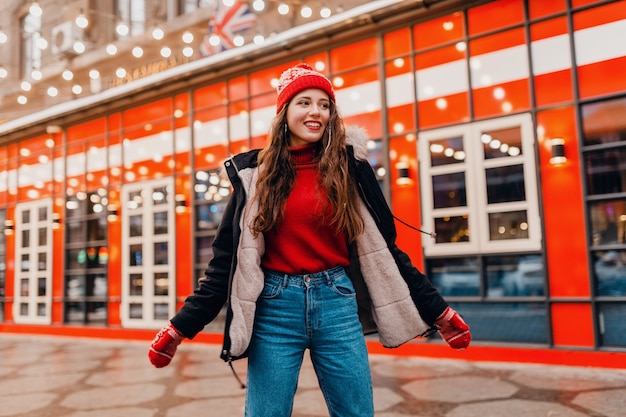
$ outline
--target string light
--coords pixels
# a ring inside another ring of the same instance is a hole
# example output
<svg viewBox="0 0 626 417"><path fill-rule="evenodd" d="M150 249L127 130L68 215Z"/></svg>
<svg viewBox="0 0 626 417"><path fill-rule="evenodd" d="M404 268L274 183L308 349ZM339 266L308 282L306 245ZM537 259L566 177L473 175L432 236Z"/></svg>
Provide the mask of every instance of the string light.
<svg viewBox="0 0 626 417"><path fill-rule="evenodd" d="M330 7L322 7L317 11L313 8L300 2L292 0L253 0L248 3L254 13L271 12L285 16L293 13L306 20L314 18L314 14L319 13L318 18L324 19L330 17L333 13ZM107 14L99 11L87 11L82 8L71 22L73 26L71 50L64 49L64 53L83 55L90 47L82 38L83 31L93 24L91 13ZM177 53L188 58L193 58L197 53L192 44L197 41L198 35L190 30L186 30L178 35L180 44ZM264 44L266 37L261 33L247 35L240 33L233 37L232 42L235 47L239 47L249 42L259 46ZM131 32L128 22L122 21L114 15L109 15L118 39L129 37ZM25 92L34 91L45 91L49 97L59 96L63 90L53 86L37 89L29 82L23 79L20 83L21 90ZM166 38L167 33L162 27L156 26L148 31L154 41L160 41ZM29 14L40 19L44 12L38 1L32 1L28 10ZM98 92L100 88L94 88L100 81L100 74L95 70L90 70L91 94ZM168 59L176 52L170 45L160 45L157 50L163 58ZM115 56L119 52L117 43L109 43L103 49L110 56ZM47 49L49 43L40 32L35 45L39 49ZM76 78L74 73L69 69L65 69L59 75L64 81L71 81ZM44 78L41 70L35 69L30 75L29 81L39 82ZM138 45L131 49L132 55L137 58L141 58L145 55L143 47ZM219 46L222 41L219 36L210 35L207 41L214 46ZM114 72L118 78L124 78L128 76L127 70L119 66ZM83 93L83 87L77 83L71 86L72 94L78 95ZM8 69L0 64L0 80L6 79L9 75ZM0 45L8 42L9 38L5 30L0 30ZM22 94L17 97L18 103L25 104L29 101L26 95ZM235 0L218 0L227 7L235 5ZM337 11L344 11L338 7ZM74 32L81 35L73 35ZM206 36L202 33L200 37Z"/></svg>

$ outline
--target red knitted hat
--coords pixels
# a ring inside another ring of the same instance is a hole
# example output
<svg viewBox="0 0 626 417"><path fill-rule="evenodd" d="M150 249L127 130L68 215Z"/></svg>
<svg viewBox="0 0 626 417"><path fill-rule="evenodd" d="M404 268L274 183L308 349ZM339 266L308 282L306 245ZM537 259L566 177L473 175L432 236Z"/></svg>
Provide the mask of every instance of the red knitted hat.
<svg viewBox="0 0 626 417"><path fill-rule="evenodd" d="M335 103L335 97L331 82L322 74L314 70L308 64L300 63L284 71L280 77L277 89L278 94L276 111L278 114L285 104L294 96L301 91L310 88L317 88L322 90L327 93L331 101Z"/></svg>

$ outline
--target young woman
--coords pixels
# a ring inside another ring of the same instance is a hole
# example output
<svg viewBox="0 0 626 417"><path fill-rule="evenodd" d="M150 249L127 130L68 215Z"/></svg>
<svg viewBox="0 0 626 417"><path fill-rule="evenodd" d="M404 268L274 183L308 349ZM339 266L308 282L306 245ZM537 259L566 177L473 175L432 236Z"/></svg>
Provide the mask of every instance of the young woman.
<svg viewBox="0 0 626 417"><path fill-rule="evenodd" d="M366 135L359 129L345 129L335 103L335 96L330 80L303 63L284 71L279 81L276 116L270 128L266 148L234 156L223 164L234 189L213 244L214 255L199 286L165 328L158 333L149 350L150 361L156 368L168 365L184 337L192 338L227 305L227 310L222 359L228 361L248 357L245 417L290 417L304 351L308 349L331 417L374 417L371 377L364 334L377 333L383 346L396 347L435 328L454 349L466 349L471 339L469 327L395 244L396 234L393 217L367 159Z"/></svg>

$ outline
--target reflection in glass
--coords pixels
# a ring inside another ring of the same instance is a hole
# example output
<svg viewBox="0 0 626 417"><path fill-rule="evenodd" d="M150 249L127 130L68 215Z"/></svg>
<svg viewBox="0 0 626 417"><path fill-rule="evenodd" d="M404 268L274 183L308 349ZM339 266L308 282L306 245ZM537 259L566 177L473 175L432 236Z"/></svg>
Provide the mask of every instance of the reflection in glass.
<svg viewBox="0 0 626 417"><path fill-rule="evenodd" d="M609 244L621 244L626 242L626 201L625 199L590 203L589 208L592 238L592 244L595 246Z"/></svg>
<svg viewBox="0 0 626 417"><path fill-rule="evenodd" d="M139 266L143 265L142 250L142 244L134 244L129 246L129 250L130 254L129 261L130 266Z"/></svg>
<svg viewBox="0 0 626 417"><path fill-rule="evenodd" d="M213 255L212 244L214 240L214 236L203 236L196 238L196 263L202 263L206 264L212 259Z"/></svg>
<svg viewBox="0 0 626 417"><path fill-rule="evenodd" d="M38 279L38 296L45 296L47 292L46 289L46 283L47 281L45 277L41 277L39 278Z"/></svg>
<svg viewBox="0 0 626 417"><path fill-rule="evenodd" d="M435 223L436 243L447 243L468 242L470 234L468 220L468 216L452 216L450 217L435 218Z"/></svg>
<svg viewBox="0 0 626 417"><path fill-rule="evenodd" d="M22 254L21 261L21 270L22 272L29 271L30 269L30 264L29 255L27 254Z"/></svg>
<svg viewBox="0 0 626 417"><path fill-rule="evenodd" d="M136 303L131 303L129 306L129 317L132 319L141 319L143 316L143 308L142 304Z"/></svg>
<svg viewBox="0 0 626 417"><path fill-rule="evenodd" d="M84 314L85 304L78 302L65 302L65 319L67 323L84 323Z"/></svg>
<svg viewBox="0 0 626 417"><path fill-rule="evenodd" d="M65 293L66 297L70 298L74 298L81 297L86 295L85 278L79 275L80 276L66 276L65 281Z"/></svg>
<svg viewBox="0 0 626 417"><path fill-rule="evenodd" d="M155 242L154 245L154 265L168 265L168 242Z"/></svg>
<svg viewBox="0 0 626 417"><path fill-rule="evenodd" d="M85 222L79 221L67 221L65 229L66 238L66 242L70 242L83 241L85 234L84 230L85 226Z"/></svg>
<svg viewBox="0 0 626 417"><path fill-rule="evenodd" d="M157 320L167 320L169 317L169 308L168 304L164 303L157 303L155 304L154 305L154 319Z"/></svg>
<svg viewBox="0 0 626 417"><path fill-rule="evenodd" d="M524 343L548 343L548 323L547 310L545 304L541 302L533 303L467 303L452 305L463 317L466 322L471 324L472 339L476 341L494 341Z"/></svg>
<svg viewBox="0 0 626 417"><path fill-rule="evenodd" d="M483 144L484 160L514 156L518 156L522 154L521 137L521 131L519 126L510 128L495 130L481 133L481 141Z"/></svg>
<svg viewBox="0 0 626 417"><path fill-rule="evenodd" d="M489 223L490 241L520 239L528 239L529 237L527 214L526 210L521 210L517 211L492 213L488 214Z"/></svg>
<svg viewBox="0 0 626 417"><path fill-rule="evenodd" d="M435 167L445 165L461 163L465 161L465 152L463 146L463 137L454 137L454 138L432 141L429 148L431 159L431 166Z"/></svg>
<svg viewBox="0 0 626 417"><path fill-rule="evenodd" d="M43 246L47 245L47 228L39 228L38 231L38 246Z"/></svg>
<svg viewBox="0 0 626 417"><path fill-rule="evenodd" d="M596 295L601 296L626 296L626 250L611 250L607 251L598 251L592 252L592 260L593 264L594 280Z"/></svg>
<svg viewBox="0 0 626 417"><path fill-rule="evenodd" d="M20 295L25 297L29 295L29 279L27 278L22 278L20 281Z"/></svg>
<svg viewBox="0 0 626 417"><path fill-rule="evenodd" d="M102 297L107 295L107 280L105 275L87 275L87 296L98 296Z"/></svg>
<svg viewBox="0 0 626 417"><path fill-rule="evenodd" d="M87 235L86 237L88 241L101 240L105 240L108 225L106 217L102 215L94 219L87 220Z"/></svg>
<svg viewBox="0 0 626 417"><path fill-rule="evenodd" d="M87 302L87 321L91 323L96 323L105 324L107 315L106 307L106 303L102 302Z"/></svg>
<svg viewBox="0 0 626 417"><path fill-rule="evenodd" d="M47 207L40 207L38 210L38 221L46 221L48 217L48 211Z"/></svg>
<svg viewBox="0 0 626 417"><path fill-rule="evenodd" d="M24 230L23 229L21 233L22 239L21 247L23 248L27 248L30 247L30 230L28 229Z"/></svg>
<svg viewBox="0 0 626 417"><path fill-rule="evenodd" d="M23 224L27 224L30 223L30 212L29 210L25 210L23 211L22 212L22 219L21 223Z"/></svg>
<svg viewBox="0 0 626 417"><path fill-rule="evenodd" d="M46 303L37 303L37 316L42 317L46 316Z"/></svg>
<svg viewBox="0 0 626 417"><path fill-rule="evenodd" d="M383 185L382 184L386 175L385 161L383 157L383 142L380 140L369 140L367 143L367 158L374 171L379 184Z"/></svg>
<svg viewBox="0 0 626 417"><path fill-rule="evenodd" d="M434 208L460 207L465 207L467 204L466 185L464 172L460 172L451 174L435 175L432 177L433 195Z"/></svg>
<svg viewBox="0 0 626 417"><path fill-rule="evenodd" d="M480 293L480 269L476 257L465 257L467 258L439 259L431 259L427 261L427 276L435 287L440 291L443 296L478 296Z"/></svg>
<svg viewBox="0 0 626 417"><path fill-rule="evenodd" d="M38 268L36 268L40 271L45 271L47 268L47 253L45 252L40 252L42 253L38 253Z"/></svg>
<svg viewBox="0 0 626 417"><path fill-rule="evenodd" d="M129 199L127 203L127 208L131 210L137 209L143 206L143 191L141 190L139 191L135 191L131 192L130 191L128 195Z"/></svg>
<svg viewBox="0 0 626 417"><path fill-rule="evenodd" d="M609 149L600 151L586 153L584 157L585 161L585 170L588 192L589 195L596 195L613 193L626 192L626 149Z"/></svg>
<svg viewBox="0 0 626 417"><path fill-rule="evenodd" d="M157 212L153 214L154 230L153 235L163 234L168 234L168 212L163 211L161 212Z"/></svg>
<svg viewBox="0 0 626 417"><path fill-rule="evenodd" d="M195 215L196 219L196 230L200 231L205 230L212 230L217 229L222 218L226 205L226 201L213 204L203 204L197 206Z"/></svg>
<svg viewBox="0 0 626 417"><path fill-rule="evenodd" d="M622 97L616 99L587 104L581 106L582 110L583 128L585 145L592 145L613 143L620 142L626 142L626 97Z"/></svg>
<svg viewBox="0 0 626 417"><path fill-rule="evenodd" d="M152 194L153 205L157 205L166 204L169 200L168 187L160 187L153 189Z"/></svg>
<svg viewBox="0 0 626 417"><path fill-rule="evenodd" d="M230 183L226 178L221 177L218 170L210 170L208 171L197 171L195 175L195 182L194 187L195 199L200 202L201 201L222 202L231 194Z"/></svg>
<svg viewBox="0 0 626 417"><path fill-rule="evenodd" d="M154 295L168 295L169 291L169 277L167 272L163 272L159 273L154 273Z"/></svg>
<svg viewBox="0 0 626 417"><path fill-rule="evenodd" d="M605 346L626 347L626 320L623 319L626 317L626 304L622 302L617 303L598 303L600 326L600 328L604 330L601 333L601 345Z"/></svg>
<svg viewBox="0 0 626 417"><path fill-rule="evenodd" d="M129 291L130 295L142 295L143 282L142 275L143 274L137 273L132 273L134 274L130 274L130 278L129 283L130 286Z"/></svg>
<svg viewBox="0 0 626 417"><path fill-rule="evenodd" d="M523 165L519 164L486 169L485 171L487 187L487 192L488 204L493 204L497 203L510 202L525 201L525 187Z"/></svg>
<svg viewBox="0 0 626 417"><path fill-rule="evenodd" d="M528 255L514 256L496 256L486 257L484 261L485 262L487 281L487 297L536 296L543 296L545 293L545 278L544 265L540 255Z"/></svg>
<svg viewBox="0 0 626 417"><path fill-rule="evenodd" d="M133 215L129 216L129 236L134 237L141 236L143 235L142 222L142 215Z"/></svg>

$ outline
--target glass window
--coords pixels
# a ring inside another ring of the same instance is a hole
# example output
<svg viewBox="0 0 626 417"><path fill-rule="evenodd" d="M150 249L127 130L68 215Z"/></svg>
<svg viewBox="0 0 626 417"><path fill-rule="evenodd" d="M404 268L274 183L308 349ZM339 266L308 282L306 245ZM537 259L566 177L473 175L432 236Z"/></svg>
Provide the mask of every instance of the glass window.
<svg viewBox="0 0 626 417"><path fill-rule="evenodd" d="M491 298L521 296L544 296L546 284L543 259L540 255L514 255L510 256L493 256L485 258L485 265L487 282L486 295Z"/></svg>
<svg viewBox="0 0 626 417"><path fill-rule="evenodd" d="M489 230L489 240L492 241L516 239L529 239L528 228L528 218L526 210L520 210L518 211L491 213L488 214Z"/></svg>
<svg viewBox="0 0 626 417"><path fill-rule="evenodd" d="M592 246L618 244L622 244L626 243L626 199L616 199L589 203L589 211L591 227Z"/></svg>
<svg viewBox="0 0 626 417"><path fill-rule="evenodd" d="M434 140L430 142L429 148L431 160L432 167L445 165L462 163L465 159L465 152L463 146L463 136L457 136L455 137L448 138L441 140Z"/></svg>
<svg viewBox="0 0 626 417"><path fill-rule="evenodd" d="M626 296L626 249L616 250L596 251L592 252L592 265L595 284L595 292L597 296Z"/></svg>
<svg viewBox="0 0 626 417"><path fill-rule="evenodd" d="M141 34L144 32L146 24L146 2L143 0L116 0L116 5L117 15L119 18L121 23L125 24L128 29L128 34L124 35L117 31L119 38L124 38L128 36L136 36Z"/></svg>
<svg viewBox="0 0 626 417"><path fill-rule="evenodd" d="M530 115L518 115L460 126L420 132L418 143L419 151L425 227L436 232L436 238L424 241L424 248L427 256L457 254L477 254L481 252L506 252L535 251L541 249L541 242L535 161L533 149L534 143Z"/></svg>
<svg viewBox="0 0 626 417"><path fill-rule="evenodd" d="M502 303L473 303L451 304L471 326L472 337L473 341L490 341L526 343L548 343L548 321L546 305L540 302L518 303Z"/></svg>
<svg viewBox="0 0 626 417"><path fill-rule="evenodd" d="M31 79L32 72L35 70L40 70L41 68L42 49L39 44L43 39L41 35L41 15L37 16L31 13L30 13L22 19L21 25L22 41L21 48L22 78L27 79Z"/></svg>
<svg viewBox="0 0 626 417"><path fill-rule="evenodd" d="M434 208L439 208L467 206L466 189L465 175L464 171L459 173L454 173L448 174L436 175L432 176Z"/></svg>
<svg viewBox="0 0 626 417"><path fill-rule="evenodd" d="M611 149L591 152L587 152L584 157L587 190L589 195L595 195L626 192L626 148L621 149ZM623 139L626 140L626 131Z"/></svg>
<svg viewBox="0 0 626 417"><path fill-rule="evenodd" d="M199 8L206 7L214 3L210 0L178 0L180 14L184 14L193 12Z"/></svg>
<svg viewBox="0 0 626 417"><path fill-rule="evenodd" d="M599 325L601 336L601 345L608 346L622 347L626 346L626 322L623 317L626 317L626 303L602 303L598 305L599 313Z"/></svg>
<svg viewBox="0 0 626 417"><path fill-rule="evenodd" d="M6 295L6 237L4 232L0 231L0 322L4 322L4 303ZM0 213L0 226L5 228L6 214L6 210L1 208Z"/></svg>
<svg viewBox="0 0 626 417"><path fill-rule="evenodd" d="M526 200L523 165L510 165L485 169L487 200L488 204L493 204L507 202L522 201Z"/></svg>
<svg viewBox="0 0 626 417"><path fill-rule="evenodd" d="M468 257L466 258L452 258L432 259L428 260L427 275L435 287L440 291L443 296L480 296L480 267L476 257Z"/></svg>
<svg viewBox="0 0 626 417"><path fill-rule="evenodd" d="M607 144L621 142L626 142L626 96L620 98L583 105L581 109L585 145Z"/></svg>

